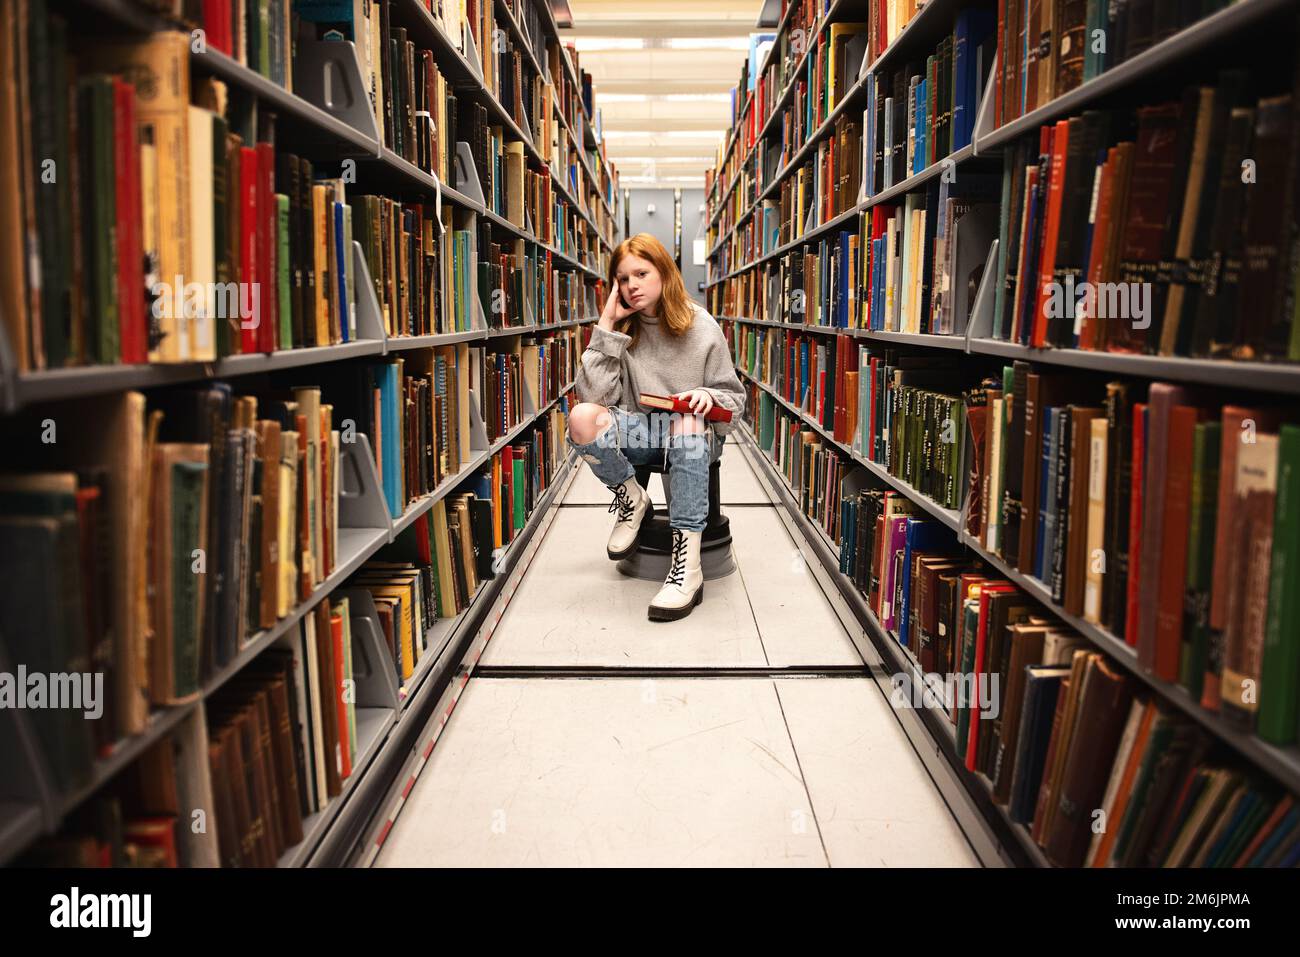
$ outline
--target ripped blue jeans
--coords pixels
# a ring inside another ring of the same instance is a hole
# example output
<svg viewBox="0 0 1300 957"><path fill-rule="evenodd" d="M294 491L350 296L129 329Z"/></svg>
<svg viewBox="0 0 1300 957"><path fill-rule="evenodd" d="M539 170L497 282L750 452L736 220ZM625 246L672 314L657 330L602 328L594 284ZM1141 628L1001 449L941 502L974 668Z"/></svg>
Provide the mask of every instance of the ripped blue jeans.
<svg viewBox="0 0 1300 957"><path fill-rule="evenodd" d="M701 532L705 528L708 514L709 471L716 439L712 427L706 424L702 433L670 434L671 415L656 413L653 419L644 413L609 406L612 423L590 443L575 443L566 430L567 443L587 461L596 477L608 486L617 485L635 474L635 467L659 460L669 467L668 507L670 527Z"/></svg>

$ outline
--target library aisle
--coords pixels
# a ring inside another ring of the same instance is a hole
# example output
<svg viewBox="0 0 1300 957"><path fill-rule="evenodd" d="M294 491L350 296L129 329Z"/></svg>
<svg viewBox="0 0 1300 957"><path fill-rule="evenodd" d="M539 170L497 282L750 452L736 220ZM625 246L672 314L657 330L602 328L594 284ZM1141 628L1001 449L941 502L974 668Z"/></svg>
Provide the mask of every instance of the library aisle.
<svg viewBox="0 0 1300 957"><path fill-rule="evenodd" d="M980 866L977 858L866 666L752 467L745 440L732 436L721 458L721 498L732 531L736 573L707 583L705 600L685 620L651 623L644 612L659 583L623 577L604 554L610 493L580 460L549 519L547 530L436 745L406 798L373 863L377 866ZM656 506L664 503L657 476L649 488Z"/></svg>

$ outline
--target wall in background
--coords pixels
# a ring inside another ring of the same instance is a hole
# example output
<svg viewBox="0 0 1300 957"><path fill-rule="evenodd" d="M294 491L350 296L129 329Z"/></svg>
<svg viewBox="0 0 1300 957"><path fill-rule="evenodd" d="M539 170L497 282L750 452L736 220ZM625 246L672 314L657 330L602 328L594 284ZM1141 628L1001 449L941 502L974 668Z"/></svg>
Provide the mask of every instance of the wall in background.
<svg viewBox="0 0 1300 957"><path fill-rule="evenodd" d="M629 192L627 237L646 231L659 239L672 255L675 245L674 189L634 189ZM705 301L703 291L698 287L705 279L705 266L694 264L694 239L700 234L701 208L704 202L704 189L682 190L681 260L679 264L688 294L702 306ZM655 208L654 214L646 211L652 203Z"/></svg>

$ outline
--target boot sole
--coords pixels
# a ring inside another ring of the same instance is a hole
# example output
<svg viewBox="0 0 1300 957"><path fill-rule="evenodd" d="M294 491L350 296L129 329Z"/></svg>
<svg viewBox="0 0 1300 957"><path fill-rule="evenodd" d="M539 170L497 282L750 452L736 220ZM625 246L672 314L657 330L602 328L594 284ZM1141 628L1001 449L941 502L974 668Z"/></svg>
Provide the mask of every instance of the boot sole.
<svg viewBox="0 0 1300 957"><path fill-rule="evenodd" d="M619 561L629 557L637 551L639 544L639 535L627 549L621 552L616 552L607 548L607 555L611 561Z"/></svg>
<svg viewBox="0 0 1300 957"><path fill-rule="evenodd" d="M669 621L678 620L687 616L692 612L694 607L702 603L703 593L703 583L701 583L692 601L681 608L661 608L651 605L648 610L648 619L655 621Z"/></svg>

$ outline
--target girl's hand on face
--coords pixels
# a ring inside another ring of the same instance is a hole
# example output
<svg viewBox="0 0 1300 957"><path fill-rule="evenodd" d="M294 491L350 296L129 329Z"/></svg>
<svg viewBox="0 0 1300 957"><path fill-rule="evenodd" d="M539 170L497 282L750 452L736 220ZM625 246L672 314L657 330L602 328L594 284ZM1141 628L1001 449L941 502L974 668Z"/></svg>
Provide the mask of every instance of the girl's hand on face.
<svg viewBox="0 0 1300 957"><path fill-rule="evenodd" d="M615 324L632 315L637 310L623 306L617 286L611 290L598 324L607 330L612 330Z"/></svg>
<svg viewBox="0 0 1300 957"><path fill-rule="evenodd" d="M694 389L675 394L676 398L684 399L688 401L692 412L705 416L715 404L712 396L706 389Z"/></svg>

